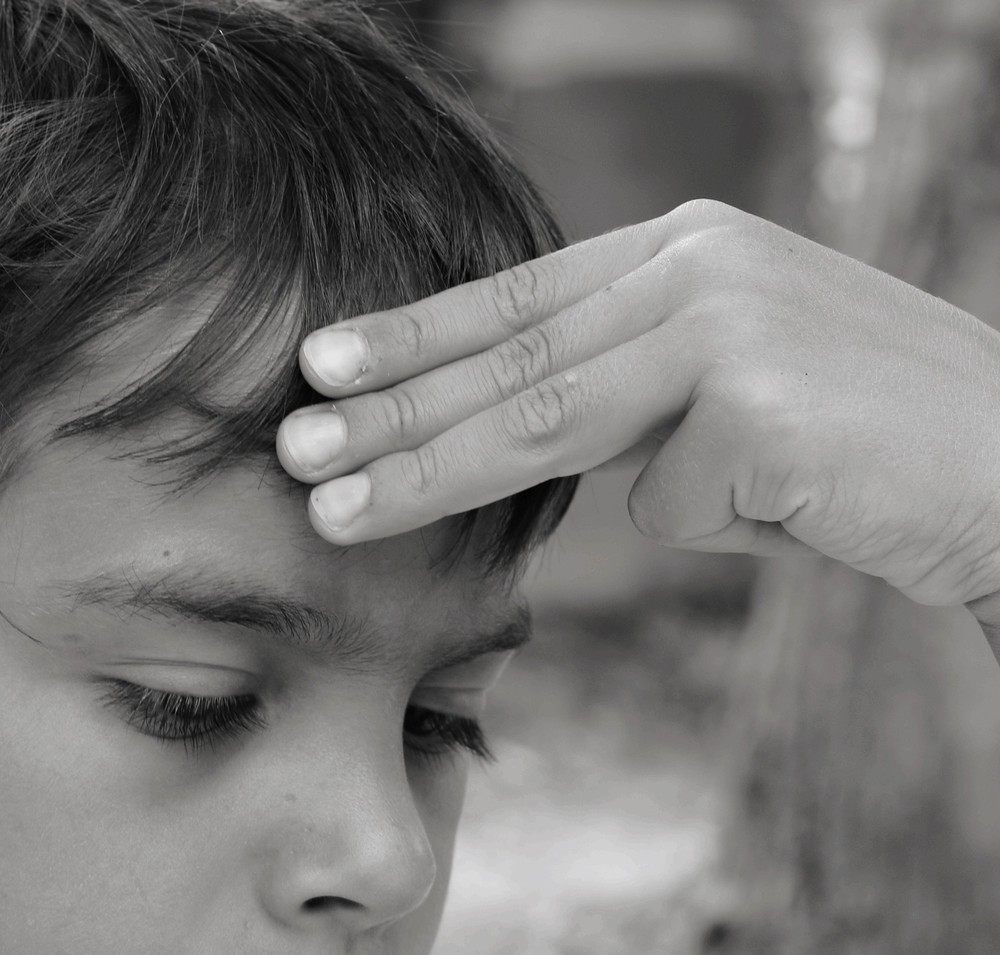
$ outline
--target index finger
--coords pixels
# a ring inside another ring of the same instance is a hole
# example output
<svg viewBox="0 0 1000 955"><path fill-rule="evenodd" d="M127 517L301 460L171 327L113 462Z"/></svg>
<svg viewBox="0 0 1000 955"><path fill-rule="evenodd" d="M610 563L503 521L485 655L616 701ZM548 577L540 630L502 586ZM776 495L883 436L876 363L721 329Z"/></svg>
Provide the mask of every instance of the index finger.
<svg viewBox="0 0 1000 955"><path fill-rule="evenodd" d="M316 391L332 397L345 397L385 387L491 347L598 291L652 259L664 247L667 216L590 239L483 279L452 288L401 308L356 317L309 334L300 348L299 361L303 375Z"/></svg>

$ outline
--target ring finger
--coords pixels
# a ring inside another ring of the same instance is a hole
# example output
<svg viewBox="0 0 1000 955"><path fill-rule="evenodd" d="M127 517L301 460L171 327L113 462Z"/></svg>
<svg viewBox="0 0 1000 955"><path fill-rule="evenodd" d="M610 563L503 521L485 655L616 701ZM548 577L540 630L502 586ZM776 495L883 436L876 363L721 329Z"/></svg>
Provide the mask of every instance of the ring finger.
<svg viewBox="0 0 1000 955"><path fill-rule="evenodd" d="M306 483L317 483L355 470L385 454L414 449L461 422L522 392L555 374L582 363L642 335L659 325L667 311L662 292L664 260L655 258L632 273L549 318L488 349L380 391L343 399L336 404L313 405L293 413L280 425L277 442L278 455L284 468L294 477Z"/></svg>

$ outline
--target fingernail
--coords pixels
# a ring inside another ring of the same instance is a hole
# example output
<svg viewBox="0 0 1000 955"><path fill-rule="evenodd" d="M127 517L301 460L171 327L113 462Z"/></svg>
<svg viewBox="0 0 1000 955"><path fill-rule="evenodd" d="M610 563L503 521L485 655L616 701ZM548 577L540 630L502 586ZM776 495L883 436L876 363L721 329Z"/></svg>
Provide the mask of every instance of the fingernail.
<svg viewBox="0 0 1000 955"><path fill-rule="evenodd" d="M342 417L332 409L328 411L319 411L295 415L285 421L282 433L285 447L290 457L305 471L317 471L327 466L340 454L346 443L346 428Z"/></svg>
<svg viewBox="0 0 1000 955"><path fill-rule="evenodd" d="M355 330L333 328L314 332L305 339L303 346L303 357L315 374L325 382L335 387L355 383L367 369L368 355L368 345L363 336Z"/></svg>
<svg viewBox="0 0 1000 955"><path fill-rule="evenodd" d="M371 486L370 478L365 472L358 472L316 486L311 493L311 498L314 509L327 527L333 530L340 530L346 528L363 512L370 502Z"/></svg>

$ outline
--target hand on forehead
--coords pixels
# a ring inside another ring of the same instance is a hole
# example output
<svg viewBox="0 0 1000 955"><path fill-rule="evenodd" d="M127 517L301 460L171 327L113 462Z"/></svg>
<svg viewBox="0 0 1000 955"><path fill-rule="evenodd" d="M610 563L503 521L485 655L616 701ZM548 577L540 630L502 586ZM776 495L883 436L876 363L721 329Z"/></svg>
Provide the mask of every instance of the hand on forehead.
<svg viewBox="0 0 1000 955"><path fill-rule="evenodd" d="M992 383L1000 360L999 334L971 316L883 273L758 218L714 202L693 202L649 223L622 229L392 311L363 317L308 337L300 352L301 369L313 386L337 401L298 411L283 421L277 440L279 458L293 476L313 484L309 519L323 538L345 544L401 532L642 450L645 464L629 495L629 513L638 529L661 543L699 550L796 555L823 554L885 579L918 601L934 604L966 603L1000 589L998 522L981 519L996 512L993 473L1000 449L975 423L1000 416Z"/></svg>

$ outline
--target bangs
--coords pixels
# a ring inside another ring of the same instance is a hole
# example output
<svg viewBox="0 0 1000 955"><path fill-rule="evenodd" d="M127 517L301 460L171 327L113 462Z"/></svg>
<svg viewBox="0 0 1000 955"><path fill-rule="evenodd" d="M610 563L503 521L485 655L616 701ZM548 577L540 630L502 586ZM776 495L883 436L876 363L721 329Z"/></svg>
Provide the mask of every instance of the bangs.
<svg viewBox="0 0 1000 955"><path fill-rule="evenodd" d="M262 454L273 457L275 432L282 418L297 407L327 400L308 387L298 370L297 349L305 334L353 315L395 307L552 251L562 240L541 199L465 107L456 102L354 4L259 5L158 0L137 3L54 0L4 6L0 26L0 167L16 173L0 194L4 407L12 418L39 394L66 382L104 342L120 340L152 310L214 285L223 291L200 327L152 374L59 427L56 437L134 431L179 410L192 427L178 441L145 443L144 460L178 469L175 490L183 491L219 470ZM487 540L481 556L493 570L509 570L558 524L572 497L576 479L558 479L462 517L460 540ZM255 369L253 390L226 391L234 369Z"/></svg>

